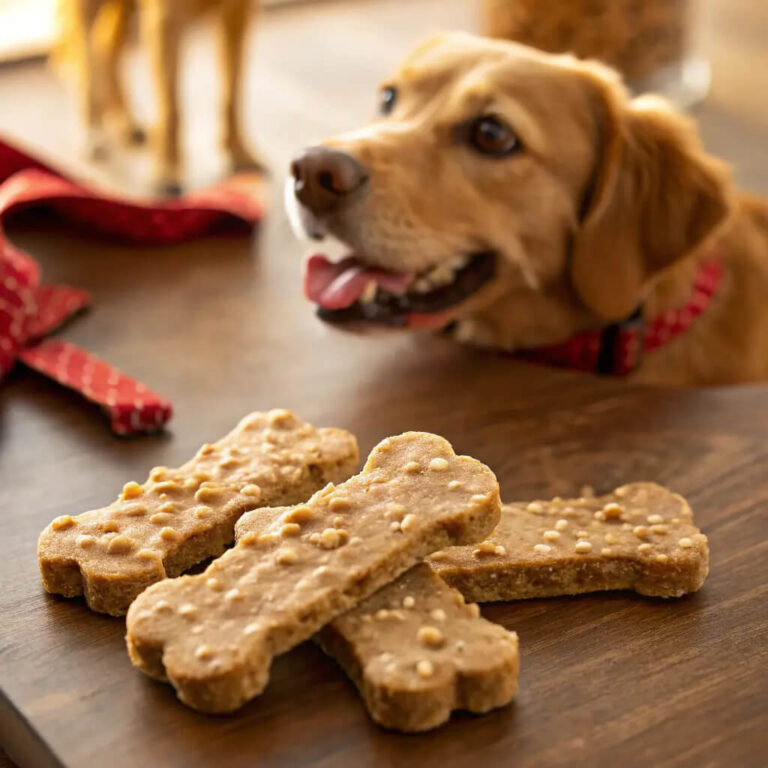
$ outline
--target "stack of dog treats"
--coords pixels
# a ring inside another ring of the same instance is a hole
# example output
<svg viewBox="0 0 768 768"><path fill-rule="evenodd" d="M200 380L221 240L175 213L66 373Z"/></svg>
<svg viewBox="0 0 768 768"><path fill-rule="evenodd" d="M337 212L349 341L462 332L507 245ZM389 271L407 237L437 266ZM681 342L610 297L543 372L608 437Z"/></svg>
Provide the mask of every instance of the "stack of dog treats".
<svg viewBox="0 0 768 768"><path fill-rule="evenodd" d="M69 597L83 595L92 610L127 616L127 645L132 662L150 677L171 682L183 703L205 712L231 712L264 691L273 657L312 637L345 669L360 691L371 716L383 726L406 731L422 731L444 723L455 709L481 713L510 702L517 690L518 642L516 634L482 618L475 603L628 588L643 594L670 597L699 589L708 571L707 541L694 525L688 504L679 496L651 483L628 484L606 497L501 505L495 475L478 460L455 454L449 442L433 434L412 432L385 439L372 451L359 475L357 441L345 430L313 428L288 411L251 414L220 442L204 445L193 459L178 469L154 468L145 484L127 483L117 501L103 509L55 519L41 535L37 551L45 590ZM181 575L192 566L213 557L209 566L198 575Z"/></svg>

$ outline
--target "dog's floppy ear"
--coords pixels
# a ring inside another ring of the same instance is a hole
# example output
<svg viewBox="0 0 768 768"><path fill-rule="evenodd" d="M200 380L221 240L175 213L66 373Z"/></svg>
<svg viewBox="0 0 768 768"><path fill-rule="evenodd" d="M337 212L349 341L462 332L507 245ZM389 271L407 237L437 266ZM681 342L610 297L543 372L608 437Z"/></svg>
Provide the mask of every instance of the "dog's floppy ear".
<svg viewBox="0 0 768 768"><path fill-rule="evenodd" d="M592 182L585 197L580 224L574 238L571 269L574 286L583 303L603 320L617 321L630 315L642 300L643 286L651 276L692 251L723 221L729 212L731 189L725 165L704 153L693 128L688 121L669 110L660 99L645 96L630 102L618 84L607 80L596 72L591 78L597 87L599 108L596 159Z"/></svg>

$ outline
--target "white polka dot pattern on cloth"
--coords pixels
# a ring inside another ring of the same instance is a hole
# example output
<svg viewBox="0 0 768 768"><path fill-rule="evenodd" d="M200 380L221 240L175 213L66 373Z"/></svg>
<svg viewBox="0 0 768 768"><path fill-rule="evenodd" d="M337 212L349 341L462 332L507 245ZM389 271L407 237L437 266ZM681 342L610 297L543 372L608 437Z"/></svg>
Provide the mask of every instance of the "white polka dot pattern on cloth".
<svg viewBox="0 0 768 768"><path fill-rule="evenodd" d="M209 190L200 191L179 200L142 204L107 197L72 182L5 142L0 141L0 380L6 375L17 360L83 395L87 399L100 405L109 413L112 429L119 434L158 430L170 418L172 411L170 402L93 355L68 342L42 338L89 304L89 294L75 287L42 285L38 265L30 255L17 248L4 236L3 221L17 209L38 204L55 214L86 229L134 244L161 244L177 242L212 232L250 230L262 216L260 180L256 176L236 177Z"/></svg>
<svg viewBox="0 0 768 768"><path fill-rule="evenodd" d="M46 339L22 351L20 358L26 365L66 386L79 392L87 399L102 406L109 412L112 430L121 434L158 430L167 422L173 412L170 402L151 391L142 384L127 376L95 356L70 343L54 339Z"/></svg>

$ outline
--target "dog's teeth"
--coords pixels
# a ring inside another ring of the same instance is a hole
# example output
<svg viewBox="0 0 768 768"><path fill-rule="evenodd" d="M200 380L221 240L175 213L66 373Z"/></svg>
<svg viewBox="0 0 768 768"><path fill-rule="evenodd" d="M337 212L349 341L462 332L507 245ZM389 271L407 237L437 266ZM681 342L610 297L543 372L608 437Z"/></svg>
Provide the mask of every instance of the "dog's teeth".
<svg viewBox="0 0 768 768"><path fill-rule="evenodd" d="M439 286L450 283L454 278L454 271L450 264L446 263L445 264L441 264L431 270L425 277L434 285Z"/></svg>
<svg viewBox="0 0 768 768"><path fill-rule="evenodd" d="M452 264L454 271L458 271L468 265L472 259L472 256L466 255L455 260Z"/></svg>
<svg viewBox="0 0 768 768"><path fill-rule="evenodd" d="M377 284L374 280L369 280L366 285L362 295L361 294L360 301L363 303L369 303L373 302L376 296L377 290Z"/></svg>
<svg viewBox="0 0 768 768"><path fill-rule="evenodd" d="M413 290L418 293L427 293L432 290L433 286L431 282L426 277L422 277L415 280L412 286Z"/></svg>

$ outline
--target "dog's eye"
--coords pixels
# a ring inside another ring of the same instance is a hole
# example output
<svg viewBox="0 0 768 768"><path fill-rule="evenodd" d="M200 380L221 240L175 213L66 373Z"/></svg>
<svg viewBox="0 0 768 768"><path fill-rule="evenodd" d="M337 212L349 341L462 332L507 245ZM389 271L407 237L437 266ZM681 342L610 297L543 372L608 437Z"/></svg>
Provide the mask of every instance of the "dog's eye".
<svg viewBox="0 0 768 768"><path fill-rule="evenodd" d="M469 138L470 142L474 148L483 154L499 157L508 155L521 148L516 135L508 125L496 116L485 116L477 119L470 125Z"/></svg>
<svg viewBox="0 0 768 768"><path fill-rule="evenodd" d="M380 94L379 106L381 114L386 115L390 114L394 107L397 99L397 89L393 86L388 86L383 88Z"/></svg>

